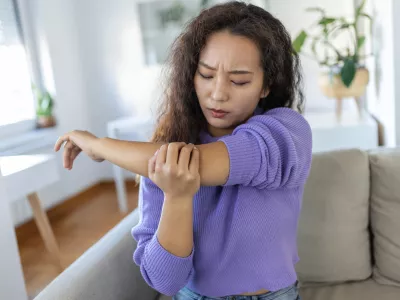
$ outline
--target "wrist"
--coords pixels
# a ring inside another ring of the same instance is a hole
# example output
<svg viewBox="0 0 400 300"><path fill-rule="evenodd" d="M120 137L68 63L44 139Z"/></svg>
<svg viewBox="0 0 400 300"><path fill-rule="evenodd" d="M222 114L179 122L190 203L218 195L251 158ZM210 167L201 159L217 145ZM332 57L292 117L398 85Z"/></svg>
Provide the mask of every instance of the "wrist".
<svg viewBox="0 0 400 300"><path fill-rule="evenodd" d="M165 193L164 194L164 200L165 202L176 203L180 205L187 203L190 203L190 205L192 204L193 200L194 197L190 195L176 195Z"/></svg>
<svg viewBox="0 0 400 300"><path fill-rule="evenodd" d="M93 142L92 145L91 150L94 156L100 159L104 159L103 151L102 151L104 143L105 142L107 138L102 138L96 137Z"/></svg>

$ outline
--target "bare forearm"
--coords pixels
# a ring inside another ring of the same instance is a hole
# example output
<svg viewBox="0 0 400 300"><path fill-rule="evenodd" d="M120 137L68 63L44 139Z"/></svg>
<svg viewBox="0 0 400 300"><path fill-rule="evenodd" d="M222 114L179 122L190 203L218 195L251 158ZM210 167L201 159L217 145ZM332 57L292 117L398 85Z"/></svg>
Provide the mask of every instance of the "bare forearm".
<svg viewBox="0 0 400 300"><path fill-rule="evenodd" d="M108 161L136 174L143 176L148 177L148 161L161 146L161 144L146 142L137 142L120 140L108 138L100 138L95 148L98 155Z"/></svg>
<svg viewBox="0 0 400 300"><path fill-rule="evenodd" d="M164 200L163 208L157 232L157 237L163 248L174 255L181 257L186 257L191 254L193 247L193 199L188 198L186 199L169 199L167 196Z"/></svg>
<svg viewBox="0 0 400 300"><path fill-rule="evenodd" d="M162 143L139 142L118 140L107 138L102 138L98 140L95 150L97 155L112 163L139 175L148 177L148 161L161 146ZM200 165L199 169L201 181L201 185L208 186L214 186L223 185L227 180L229 173L229 154L223 142L213 143L195 146L198 148L200 157Z"/></svg>
<svg viewBox="0 0 400 300"><path fill-rule="evenodd" d="M217 186L225 184L227 180L229 175L230 161L228 151L224 143L222 142L216 142L212 143L195 146L199 149L200 159L200 169L199 169L201 180L201 185L206 186Z"/></svg>

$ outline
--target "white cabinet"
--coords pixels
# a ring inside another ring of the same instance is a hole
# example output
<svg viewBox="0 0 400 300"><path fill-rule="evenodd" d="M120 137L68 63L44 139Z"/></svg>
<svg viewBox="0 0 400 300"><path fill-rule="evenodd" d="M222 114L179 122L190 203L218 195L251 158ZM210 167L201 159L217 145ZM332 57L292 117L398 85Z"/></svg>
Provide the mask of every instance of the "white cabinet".
<svg viewBox="0 0 400 300"><path fill-rule="evenodd" d="M311 126L313 137L313 152L336 150L355 148L366 150L373 149L378 147L378 128L377 124L373 118L366 113L361 119L356 112L344 112L341 121L338 121L334 112L305 113L305 117Z"/></svg>
<svg viewBox="0 0 400 300"><path fill-rule="evenodd" d="M25 286L24 279L15 232L11 214L8 195L6 193L5 179L2 177L0 169L0 235L2 247L0 258L0 299L4 299L27 300L28 298Z"/></svg>

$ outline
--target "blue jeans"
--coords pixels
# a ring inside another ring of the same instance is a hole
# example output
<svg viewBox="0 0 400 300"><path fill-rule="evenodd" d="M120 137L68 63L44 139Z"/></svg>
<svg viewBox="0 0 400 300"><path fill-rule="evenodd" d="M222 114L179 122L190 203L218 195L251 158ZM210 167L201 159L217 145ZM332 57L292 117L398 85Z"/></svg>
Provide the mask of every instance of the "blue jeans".
<svg viewBox="0 0 400 300"><path fill-rule="evenodd" d="M286 288L273 292L268 292L264 294L253 296L242 296L238 295L234 296L229 296L213 298L208 297L200 295L196 293L185 287L176 294L173 298L173 300L300 300L300 297L298 293L297 283Z"/></svg>

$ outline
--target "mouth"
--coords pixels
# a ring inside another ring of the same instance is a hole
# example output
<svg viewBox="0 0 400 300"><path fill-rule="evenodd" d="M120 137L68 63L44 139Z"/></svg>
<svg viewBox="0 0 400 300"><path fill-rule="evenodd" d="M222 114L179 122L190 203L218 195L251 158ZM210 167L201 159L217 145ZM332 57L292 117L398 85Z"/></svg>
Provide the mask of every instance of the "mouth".
<svg viewBox="0 0 400 300"><path fill-rule="evenodd" d="M211 113L214 118L221 118L225 117L228 113L228 112L222 110L210 109L209 109Z"/></svg>

